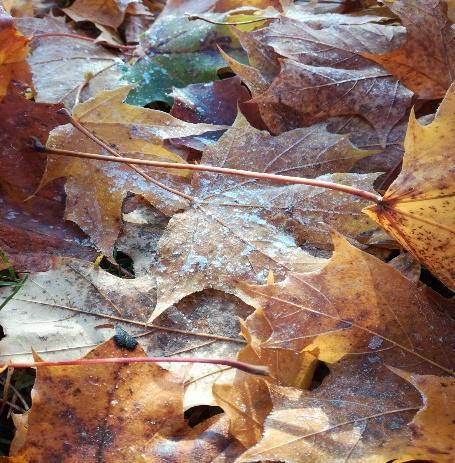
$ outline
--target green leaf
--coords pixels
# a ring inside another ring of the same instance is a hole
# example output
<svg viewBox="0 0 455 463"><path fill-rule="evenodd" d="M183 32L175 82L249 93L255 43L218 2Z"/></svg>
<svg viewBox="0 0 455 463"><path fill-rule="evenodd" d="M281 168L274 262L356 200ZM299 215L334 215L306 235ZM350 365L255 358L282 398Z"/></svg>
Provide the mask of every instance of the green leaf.
<svg viewBox="0 0 455 463"><path fill-rule="evenodd" d="M173 98L169 95L173 87L182 88L192 83L209 82L217 79L217 71L226 65L217 48L217 44L234 58L242 62L247 62L247 58L237 38L233 27L216 25L201 21L190 21L185 17L168 16L160 19L152 25L145 35L142 45L146 55L124 70L123 80L135 86L127 98L128 103L142 106L153 101L161 101L172 105ZM225 21L226 15L222 14L213 14L210 16L219 21Z"/></svg>

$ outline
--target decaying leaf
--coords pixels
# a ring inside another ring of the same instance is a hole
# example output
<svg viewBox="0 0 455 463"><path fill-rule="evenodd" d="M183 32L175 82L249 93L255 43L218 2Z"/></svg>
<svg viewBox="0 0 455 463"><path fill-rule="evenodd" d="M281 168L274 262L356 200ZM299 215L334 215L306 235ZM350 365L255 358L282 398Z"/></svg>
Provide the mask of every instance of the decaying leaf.
<svg viewBox="0 0 455 463"><path fill-rule="evenodd" d="M380 205L367 207L364 212L374 219L419 260L431 270L450 288L455 289L455 171L454 167L455 113L455 85L452 85L443 101L433 122L425 126L420 125L413 114L411 114L405 141L405 154L401 173L386 192Z"/></svg>
<svg viewBox="0 0 455 463"><path fill-rule="evenodd" d="M279 21L273 21L267 27L259 29L251 34L255 40L270 47L280 56L292 59L302 64L347 69L358 69L370 66L371 62L362 56L361 52L383 53L399 46L403 41L406 28L365 21L356 23L349 21L348 17L339 14L338 21L332 16L306 14L301 21L284 17Z"/></svg>
<svg viewBox="0 0 455 463"><path fill-rule="evenodd" d="M455 38L455 33L447 16L447 7L442 0L427 1L423 0L396 0L388 4L392 11L399 16L407 31L407 39L404 46L383 54L363 53L366 57L377 62L394 75L421 98L433 99L442 98L454 79L455 71L455 49L453 45Z"/></svg>
<svg viewBox="0 0 455 463"><path fill-rule="evenodd" d="M390 130L402 119L411 103L412 93L391 75L378 66L373 66L363 69L337 69L329 67L305 65L291 60L285 60L282 64L281 72L264 94L253 99L261 106L261 114L273 132L279 133L289 129L314 123L332 116L347 115L359 115L365 118L376 130L384 147Z"/></svg>
<svg viewBox="0 0 455 463"><path fill-rule="evenodd" d="M154 437L171 435L184 426L182 405L183 389L182 380L155 364L104 365L47 367L38 370L32 407L28 420L28 430L25 444L15 456L1 458L5 462L48 462L57 458L62 462L78 461L99 462L135 461L136 456L145 453ZM139 346L134 351L118 348L111 339L90 352L85 358L146 356Z"/></svg>
<svg viewBox="0 0 455 463"><path fill-rule="evenodd" d="M226 50L237 59L244 60L243 51L235 35L229 27L216 25L201 21L190 21L184 16L167 15L163 13L146 33L141 43L146 54L124 72L124 80L135 86L128 98L128 102L139 105L143 105L155 101L162 101L172 105L172 99L169 95L173 87L181 88L193 83L211 81L217 79L217 70L225 66L224 61L217 49L217 44L227 44L230 49ZM225 14L215 14L213 18L220 21L227 19Z"/></svg>
<svg viewBox="0 0 455 463"><path fill-rule="evenodd" d="M69 256L89 259L93 259L97 256L88 238L75 225L63 220L64 206L64 191L61 183L55 183L38 194L34 195L44 171L46 162L45 155L33 151L30 145L34 137L44 141L52 129L65 121L64 117L56 112L61 106L36 103L30 101L19 95L14 88L10 86L10 91L0 103L0 114L9 116L0 118L0 144L2 148L0 155L0 183L1 187L0 200L0 247L18 271L41 271L49 269L52 256Z"/></svg>

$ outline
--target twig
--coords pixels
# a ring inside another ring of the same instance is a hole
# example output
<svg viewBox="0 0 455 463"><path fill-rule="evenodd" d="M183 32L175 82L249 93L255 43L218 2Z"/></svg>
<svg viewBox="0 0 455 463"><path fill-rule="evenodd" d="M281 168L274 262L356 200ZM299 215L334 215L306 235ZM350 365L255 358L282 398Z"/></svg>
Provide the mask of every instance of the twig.
<svg viewBox="0 0 455 463"><path fill-rule="evenodd" d="M51 32L47 33L34 34L30 39L37 39L53 37L61 37L77 39L86 41L97 44L106 46L110 48L116 48L122 50L134 50L138 46L132 45L113 44L108 42L96 42L96 39L89 37L77 34L66 33L60 32Z"/></svg>
<svg viewBox="0 0 455 463"><path fill-rule="evenodd" d="M382 200L381 196L375 194L364 190L340 184L313 179L272 174L252 171L233 169L207 165L183 164L168 162L146 160L120 157L112 158L111 156L52 148L44 148L49 153L59 154L67 156L116 162L131 164L144 165L163 168L182 169L197 171L209 172L259 179L269 180L283 183L300 184L329 189L336 191L353 195L380 204Z"/></svg>
<svg viewBox="0 0 455 463"><path fill-rule="evenodd" d="M12 368L34 368L64 366L83 366L88 365L111 364L149 363L198 363L220 365L225 365L252 374L263 376L267 376L269 373L267 366L262 366L254 365L229 359L198 358L192 357L185 358L173 357L116 357L112 358L81 359L58 361L48 361L7 363L2 365Z"/></svg>
<svg viewBox="0 0 455 463"><path fill-rule="evenodd" d="M74 119L66 108L62 108L56 112L64 114L69 118L70 123L89 138L114 156L119 159L128 159L122 157L120 153L119 153L87 129L84 126ZM138 168L131 164L131 162L127 162L130 168L150 182L163 189L171 193L181 197L191 202L194 202L195 198L168 186L163 183L156 180ZM44 152L54 152L50 148L44 147ZM107 159L113 159L109 155ZM61 151L67 151L66 149ZM179 165L177 162L175 165Z"/></svg>
<svg viewBox="0 0 455 463"><path fill-rule="evenodd" d="M265 17L249 20L232 22L228 22L216 21L196 14L184 13L190 21L197 20L201 20L211 24L218 25L232 26L241 25L251 24L268 20L273 20L280 19L277 17Z"/></svg>

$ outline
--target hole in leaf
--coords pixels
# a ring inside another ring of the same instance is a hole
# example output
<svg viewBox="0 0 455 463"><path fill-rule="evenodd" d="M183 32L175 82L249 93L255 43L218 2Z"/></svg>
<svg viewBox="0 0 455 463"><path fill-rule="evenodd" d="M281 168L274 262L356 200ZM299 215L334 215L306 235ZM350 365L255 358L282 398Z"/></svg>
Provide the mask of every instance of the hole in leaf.
<svg viewBox="0 0 455 463"><path fill-rule="evenodd" d="M191 428L202 422L215 415L223 413L223 409L217 406L202 405L192 407L185 411L184 416L187 421L188 419L188 424Z"/></svg>
<svg viewBox="0 0 455 463"><path fill-rule="evenodd" d="M330 374L330 370L327 365L323 362L319 361L314 373L312 381L310 385L309 390L313 390L319 387L322 383L325 378Z"/></svg>
<svg viewBox="0 0 455 463"><path fill-rule="evenodd" d="M5 334L2 326L0 324L0 340L4 338L5 336L6 338L6 334Z"/></svg>

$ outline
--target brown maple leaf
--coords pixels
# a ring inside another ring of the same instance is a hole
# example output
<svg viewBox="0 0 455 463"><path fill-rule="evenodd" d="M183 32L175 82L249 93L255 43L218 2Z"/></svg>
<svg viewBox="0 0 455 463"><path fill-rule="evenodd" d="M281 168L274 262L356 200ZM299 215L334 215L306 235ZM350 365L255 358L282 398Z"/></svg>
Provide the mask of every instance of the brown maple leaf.
<svg viewBox="0 0 455 463"><path fill-rule="evenodd" d="M182 380L155 364L103 365L67 366L40 368L37 373L32 406L28 419L28 429L25 443L14 456L0 458L5 462L22 462L27 461L46 462L57 458L62 462L71 460L90 462L101 461L105 462L132 461L147 449L149 440L158 435L165 437L171 435L183 427L183 387ZM85 358L95 358L145 356L145 352L139 346L133 351L117 348L114 341L110 340L91 351Z"/></svg>
<svg viewBox="0 0 455 463"><path fill-rule="evenodd" d="M283 61L280 75L276 78L266 92L253 99L261 109L261 115L273 132L278 133L297 127L308 125L332 116L347 115L361 115L376 129L382 146L385 146L389 132L402 119L411 103L413 94L391 75L378 66L372 66L361 69L339 69L328 67L306 65L288 59Z"/></svg>
<svg viewBox="0 0 455 463"><path fill-rule="evenodd" d="M424 288L417 286L390 266L354 247L338 235L334 235L335 252L329 262L322 270L309 274L290 274L283 282L272 285L246 287L245 290L250 297L257 300L256 305L262 307L273 332L264 345L270 347L291 348L298 351L303 349L316 352L319 359L332 363L349 354L373 355L379 361L425 373L451 372L452 364L451 358L453 346L450 331L452 322L426 294Z"/></svg>
<svg viewBox="0 0 455 463"><path fill-rule="evenodd" d="M281 274L291 268L309 269L319 265L321 261L302 252L298 247L294 237L283 226L284 222L299 240L322 246L329 244L328 230L321 226L320 221L342 229L352 236L371 229L370 223L361 218L357 208L362 201L319 189L296 185L285 186L259 185L254 181L219 175L201 173L193 176L193 191L197 199L194 205L182 214L174 215L159 243L159 294L156 314L160 313L183 296L208 287L232 291L231 279L264 279L270 268ZM323 126L301 129L276 137L254 129L241 117L236 126L228 130L218 143L204 152L201 163L234 168L253 169L267 172L314 176L333 170L348 170L354 159L365 154L352 148L344 137L329 136ZM341 174L323 176L327 180L370 188L374 175Z"/></svg>
<svg viewBox="0 0 455 463"><path fill-rule="evenodd" d="M185 207L187 201L153 184L126 165L114 165L109 163L50 155L41 186L59 177L69 177L65 188L68 196L65 217L79 225L105 254L109 255L120 231L122 202L129 191L140 194L166 214L170 215L176 211ZM162 145L165 138L183 137L218 130L225 127L206 124L190 124L175 118L166 113L130 105L123 103L130 88L126 86L107 92L102 92L92 99L80 104L74 108L73 117L81 123L94 134L124 154L139 158L165 159L175 162L184 162L181 157ZM75 146L83 152L98 153L102 150L97 144L71 126L59 126L51 132L48 142L49 147L73 150ZM152 168L141 169L147 175L179 188L184 193L189 187L184 178L189 173L184 171L164 173Z"/></svg>
<svg viewBox="0 0 455 463"><path fill-rule="evenodd" d="M373 365L364 365L360 360L351 360L347 362L340 362L321 386L314 391L302 391L301 389L269 385L273 406L272 411L266 420L263 437L257 445L247 450L237 461L242 462L250 462L267 460L291 463L307 462L312 463L336 463L341 459L360 463L392 460L402 455L410 436L410 429L405 425L421 405L420 397L416 390L386 368ZM400 390L399 395L391 392Z"/></svg>
<svg viewBox="0 0 455 463"><path fill-rule="evenodd" d="M399 16L407 31L407 39L404 46L383 54L369 53L363 53L364 56L378 63L394 75L421 98L430 99L442 98L452 82L455 78L455 32L447 16L447 6L443 1L409 0L397 0L390 4L391 10Z"/></svg>

